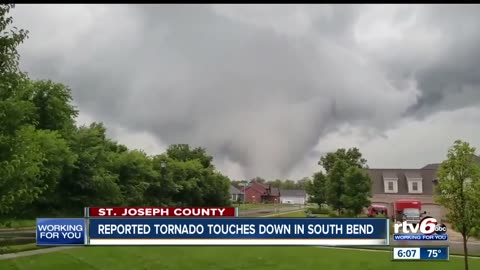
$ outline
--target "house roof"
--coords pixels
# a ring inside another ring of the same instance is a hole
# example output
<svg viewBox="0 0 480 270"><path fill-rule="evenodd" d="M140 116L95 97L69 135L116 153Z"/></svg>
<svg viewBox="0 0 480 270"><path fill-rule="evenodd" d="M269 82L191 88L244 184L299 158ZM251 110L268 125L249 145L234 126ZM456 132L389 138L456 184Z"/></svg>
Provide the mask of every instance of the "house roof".
<svg viewBox="0 0 480 270"><path fill-rule="evenodd" d="M422 195L434 195L434 180L437 180L437 171L441 163L432 163L426 165L420 169L366 169L372 181L372 194L385 194L384 190L384 178L393 178L398 179L398 195L408 195L408 184L407 179L416 178L422 178ZM480 157L475 155L474 156L474 160L480 164Z"/></svg>
<svg viewBox="0 0 480 270"><path fill-rule="evenodd" d="M281 189L280 192L281 196L298 197L305 197L306 195L306 194L305 190L289 190Z"/></svg>
<svg viewBox="0 0 480 270"><path fill-rule="evenodd" d="M263 185L259 183L255 182L251 182L246 188L247 189L252 189L262 194L265 193L266 189L267 188Z"/></svg>
<svg viewBox="0 0 480 270"><path fill-rule="evenodd" d="M243 194L243 192L239 190L239 189L232 185L230 185L230 194Z"/></svg>
<svg viewBox="0 0 480 270"><path fill-rule="evenodd" d="M418 170L414 171L406 171L405 173L405 177L408 179L422 178L421 172L420 170L416 171Z"/></svg>
<svg viewBox="0 0 480 270"><path fill-rule="evenodd" d="M278 188L272 187L268 185L263 184L256 182L251 182L247 189L252 189L256 191L262 195L271 196L280 196L280 191Z"/></svg>
<svg viewBox="0 0 480 270"><path fill-rule="evenodd" d="M398 178L397 173L394 171L382 171L382 174L383 178Z"/></svg>
<svg viewBox="0 0 480 270"><path fill-rule="evenodd" d="M425 166L420 169L424 169L437 170L440 165L440 163L431 163L433 164L428 164Z"/></svg>
<svg viewBox="0 0 480 270"><path fill-rule="evenodd" d="M268 185L263 183L255 182L256 185L257 183L257 185L262 187L266 189L270 186Z"/></svg>
<svg viewBox="0 0 480 270"><path fill-rule="evenodd" d="M436 170L420 169L366 169L372 181L372 194L385 194L384 182L384 178L398 178L398 195L408 195L408 187L407 176L411 177L413 174L414 178L422 178L422 183L423 195L433 195L434 191L434 187L433 180L436 179Z"/></svg>

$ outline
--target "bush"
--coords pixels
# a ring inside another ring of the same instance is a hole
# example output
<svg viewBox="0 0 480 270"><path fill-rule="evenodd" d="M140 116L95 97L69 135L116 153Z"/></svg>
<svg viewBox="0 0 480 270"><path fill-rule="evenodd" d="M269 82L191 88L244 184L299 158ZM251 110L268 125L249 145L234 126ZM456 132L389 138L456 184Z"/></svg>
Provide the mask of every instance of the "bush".
<svg viewBox="0 0 480 270"><path fill-rule="evenodd" d="M472 237L477 239L480 238L480 228L473 228L471 232L471 235L474 236Z"/></svg>
<svg viewBox="0 0 480 270"><path fill-rule="evenodd" d="M0 239L0 246L6 246L17 245L21 245L33 243L36 243L36 239L34 238L9 238L5 239Z"/></svg>
<svg viewBox="0 0 480 270"><path fill-rule="evenodd" d="M311 208L309 209L313 215L314 214L329 215L332 211L328 208Z"/></svg>
<svg viewBox="0 0 480 270"><path fill-rule="evenodd" d="M6 220L8 221L0 221L0 227L8 228L12 228L13 226L13 222L10 220Z"/></svg>
<svg viewBox="0 0 480 270"><path fill-rule="evenodd" d="M340 215L343 217L350 218L357 217L357 215L350 211L346 211Z"/></svg>

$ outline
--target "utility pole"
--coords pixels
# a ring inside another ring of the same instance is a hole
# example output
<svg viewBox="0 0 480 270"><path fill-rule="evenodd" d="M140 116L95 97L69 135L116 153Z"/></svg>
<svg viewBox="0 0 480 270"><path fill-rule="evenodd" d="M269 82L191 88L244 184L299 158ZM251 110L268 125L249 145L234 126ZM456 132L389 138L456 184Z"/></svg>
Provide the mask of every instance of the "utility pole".
<svg viewBox="0 0 480 270"><path fill-rule="evenodd" d="M243 197L243 201L244 207L245 209L246 199L246 195L245 191L246 191L247 182L246 180L242 182L243 186L243 193L244 191Z"/></svg>
<svg viewBox="0 0 480 270"><path fill-rule="evenodd" d="M160 164L161 170L160 168L161 180L162 181L161 184L162 186L165 182L165 170L167 165L165 161L162 160ZM164 198L160 198L161 201Z"/></svg>

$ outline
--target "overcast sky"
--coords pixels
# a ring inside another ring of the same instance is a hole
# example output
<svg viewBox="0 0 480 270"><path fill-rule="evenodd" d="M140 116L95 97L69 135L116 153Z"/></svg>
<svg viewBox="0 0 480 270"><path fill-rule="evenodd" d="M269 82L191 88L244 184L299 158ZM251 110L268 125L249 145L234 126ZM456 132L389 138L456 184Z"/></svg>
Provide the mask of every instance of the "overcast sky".
<svg viewBox="0 0 480 270"><path fill-rule="evenodd" d="M15 25L30 30L30 39L21 47L22 67L34 78L50 79L70 85L76 104L81 112L78 123L101 121L108 125L110 136L131 147L141 148L151 154L161 153L168 144L183 143L205 147L214 156L217 167L225 174L235 179L258 176L269 178L299 178L310 175L319 169L317 162L321 154L342 147L359 147L370 167L417 168L443 159L449 147L457 137L480 147L480 6L431 5L427 6L363 5L251 5L17 5L13 12Z"/></svg>

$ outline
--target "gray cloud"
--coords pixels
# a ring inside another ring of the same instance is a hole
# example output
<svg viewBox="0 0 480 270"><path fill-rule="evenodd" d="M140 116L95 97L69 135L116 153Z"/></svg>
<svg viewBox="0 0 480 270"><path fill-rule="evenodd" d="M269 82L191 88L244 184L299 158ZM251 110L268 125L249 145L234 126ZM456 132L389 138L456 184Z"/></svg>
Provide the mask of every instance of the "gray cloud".
<svg viewBox="0 0 480 270"><path fill-rule="evenodd" d="M395 27L400 28L401 35L395 39L395 42L384 42L384 46L370 53L382 64L390 79L400 81L414 79L420 94L418 101L409 108L406 115L413 115L423 117L438 111L453 110L472 105L478 106L480 101L480 68L477 64L480 60L480 32L478 27L480 23L480 5L437 5L433 6L419 5L399 9L391 23Z"/></svg>
<svg viewBox="0 0 480 270"><path fill-rule="evenodd" d="M319 140L346 124L362 128L364 136L377 136L395 125L405 115L419 116L454 107L478 104L478 37L478 19L474 15L478 8L465 7L451 9L423 7L398 8L390 22L394 26L402 25L404 21L416 19L402 30L402 34L393 47L390 39L377 34L381 30L371 30L378 23L366 18L370 7L350 6L298 6L297 10L286 7L241 7L194 5L151 5L147 6L70 7L42 6L44 16L34 15L41 6L17 6L16 22L32 31L31 38L23 47L23 65L32 76L53 79L70 85L79 108L96 119L122 127L122 132L148 132L164 143L187 143L204 146L217 158L238 163L244 170L244 176L285 177L308 156ZM376 35L362 40L358 36L370 31ZM467 16L459 10L469 9Z"/></svg>

